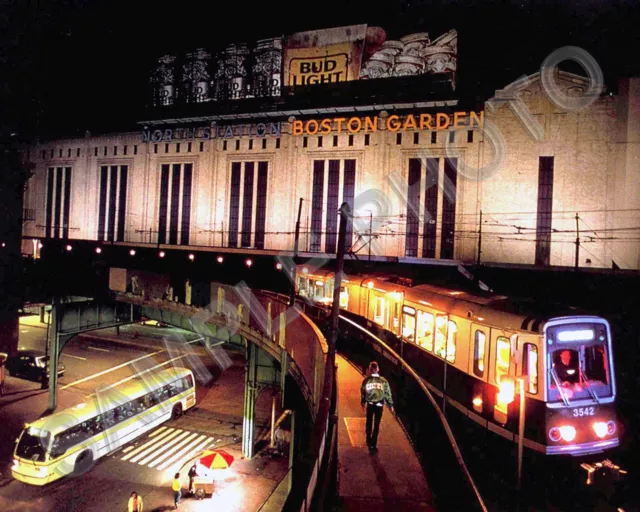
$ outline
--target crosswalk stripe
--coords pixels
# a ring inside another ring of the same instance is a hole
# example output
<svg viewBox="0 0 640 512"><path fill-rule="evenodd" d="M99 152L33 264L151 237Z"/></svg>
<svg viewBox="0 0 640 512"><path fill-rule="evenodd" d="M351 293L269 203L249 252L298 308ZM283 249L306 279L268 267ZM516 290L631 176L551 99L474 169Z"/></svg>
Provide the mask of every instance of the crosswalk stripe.
<svg viewBox="0 0 640 512"><path fill-rule="evenodd" d="M165 426L163 426L153 432L148 436L149 438L153 437L157 435L164 430L168 428ZM172 428L171 430L173 430Z"/></svg>
<svg viewBox="0 0 640 512"><path fill-rule="evenodd" d="M165 442L168 438L174 429L169 429L164 432L159 437L152 439L141 446L137 448L133 451L124 456L121 460L127 460L136 455L142 451L148 448L161 442Z"/></svg>
<svg viewBox="0 0 640 512"><path fill-rule="evenodd" d="M158 450L162 451L167 449L175 444L185 437L189 435L190 432L177 429L176 431L170 434L167 438L163 439L162 446L155 445L147 449L134 457L131 462L142 464L146 463L145 460L151 460L158 452ZM142 459L146 457L146 459L141 462L139 461ZM173 439L170 442L166 443L169 439Z"/></svg>
<svg viewBox="0 0 640 512"><path fill-rule="evenodd" d="M134 450L134 446L133 445L128 447L123 450L123 453L126 453L132 450L133 448Z"/></svg>
<svg viewBox="0 0 640 512"><path fill-rule="evenodd" d="M186 453L203 440L207 435L201 435L186 446L181 450L175 454L169 459L159 466L158 466L157 470L161 470L165 469L170 466Z"/></svg>
<svg viewBox="0 0 640 512"><path fill-rule="evenodd" d="M190 442L195 437L199 435L196 433L191 433L191 435L184 439L178 444L171 449L170 451L166 452L155 459L148 463L148 467L152 468L163 462L165 460L170 457L183 447L186 444ZM143 462L138 463L141 464L145 464L144 460Z"/></svg>
<svg viewBox="0 0 640 512"><path fill-rule="evenodd" d="M213 443L213 437L209 437L201 443L188 453L181 459L173 465L176 469L176 471L183 466L186 462L192 458L197 454ZM174 471L172 470L168 473L173 473Z"/></svg>

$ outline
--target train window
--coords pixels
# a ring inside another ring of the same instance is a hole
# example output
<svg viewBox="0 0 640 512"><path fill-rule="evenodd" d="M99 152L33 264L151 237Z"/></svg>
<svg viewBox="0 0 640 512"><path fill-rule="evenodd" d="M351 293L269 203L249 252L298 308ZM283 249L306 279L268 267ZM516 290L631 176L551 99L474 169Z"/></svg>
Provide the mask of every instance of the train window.
<svg viewBox="0 0 640 512"><path fill-rule="evenodd" d="M339 306L344 309L348 309L348 301L349 297L348 295L348 291L346 287L341 287L340 289L339 302Z"/></svg>
<svg viewBox="0 0 640 512"><path fill-rule="evenodd" d="M500 384L503 376L508 376L510 363L510 351L511 347L510 340L505 337L497 337L496 353L495 376L496 383Z"/></svg>
<svg viewBox="0 0 640 512"><path fill-rule="evenodd" d="M433 336L434 316L429 313L418 310L416 336L416 341L418 345L430 352L433 352Z"/></svg>
<svg viewBox="0 0 640 512"><path fill-rule="evenodd" d="M536 395L538 387L538 359L537 346L531 343L525 343L524 346L522 366L523 370L523 375L529 376L528 383L528 392Z"/></svg>
<svg viewBox="0 0 640 512"><path fill-rule="evenodd" d="M449 320L448 325L447 343L446 352L446 357L447 361L452 363L455 362L456 346L456 338L457 326L455 322Z"/></svg>
<svg viewBox="0 0 640 512"><path fill-rule="evenodd" d="M385 305L383 297L375 297L375 303L374 322L382 326L384 325Z"/></svg>
<svg viewBox="0 0 640 512"><path fill-rule="evenodd" d="M485 363L485 354L486 334L480 330L476 330L474 338L474 374L479 377L483 377L484 373Z"/></svg>
<svg viewBox="0 0 640 512"><path fill-rule="evenodd" d="M445 358L446 354L445 352L446 348L447 340L447 315L436 315L436 332L434 352L439 357Z"/></svg>
<svg viewBox="0 0 640 512"><path fill-rule="evenodd" d="M416 326L416 322L415 309L407 306L403 306L402 331L402 336L409 341L415 342Z"/></svg>

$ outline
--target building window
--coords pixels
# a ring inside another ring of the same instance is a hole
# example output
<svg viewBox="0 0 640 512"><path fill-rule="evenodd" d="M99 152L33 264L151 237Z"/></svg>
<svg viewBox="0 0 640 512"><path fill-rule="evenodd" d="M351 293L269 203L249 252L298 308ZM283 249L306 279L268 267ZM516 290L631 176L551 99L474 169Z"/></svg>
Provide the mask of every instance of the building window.
<svg viewBox="0 0 640 512"><path fill-rule="evenodd" d="M114 146L114 156L117 156L118 151L118 147L116 146Z"/></svg>
<svg viewBox="0 0 640 512"><path fill-rule="evenodd" d="M97 157L98 153L98 147L95 147L94 150L94 157Z"/></svg>
<svg viewBox="0 0 640 512"><path fill-rule="evenodd" d="M160 199L159 203L158 244L168 243L173 244L189 245L190 228L193 164L187 163L185 164L161 164Z"/></svg>
<svg viewBox="0 0 640 512"><path fill-rule="evenodd" d="M325 249L326 253L336 253L338 207L340 176L340 160L329 160L328 173L327 202L326 224Z"/></svg>
<svg viewBox="0 0 640 512"><path fill-rule="evenodd" d="M437 132L433 131L432 133L431 131L431 144L436 144L437 142Z"/></svg>
<svg viewBox="0 0 640 512"><path fill-rule="evenodd" d="M107 156L107 153L108 149L105 145L104 149L104 153L103 151L104 156Z"/></svg>
<svg viewBox="0 0 640 512"><path fill-rule="evenodd" d="M364 139L364 144L365 146L369 146L370 144L370 134L365 134Z"/></svg>
<svg viewBox="0 0 640 512"><path fill-rule="evenodd" d="M50 154L50 158L53 158L54 156L54 151L55 150L51 149Z"/></svg>
<svg viewBox="0 0 640 512"><path fill-rule="evenodd" d="M192 152L192 142L188 142L187 147L187 152L190 153ZM225 142L226 144L226 141ZM226 147L225 148L226 150Z"/></svg>
<svg viewBox="0 0 640 512"><path fill-rule="evenodd" d="M454 132L453 130L449 132L449 143L453 144L454 142L455 144L455 130Z"/></svg>
<svg viewBox="0 0 640 512"><path fill-rule="evenodd" d="M267 139L265 138L263 138L261 143L262 145L262 149L267 149Z"/></svg>
<svg viewBox="0 0 640 512"><path fill-rule="evenodd" d="M318 136L317 141L317 147L321 148L322 146L323 148L323 138L322 136Z"/></svg>
<svg viewBox="0 0 640 512"><path fill-rule="evenodd" d="M474 374L479 377L483 377L484 373L485 365L485 357L486 335L485 333L476 329L474 339Z"/></svg>
<svg viewBox="0 0 640 512"><path fill-rule="evenodd" d="M200 142L199 145L199 151L202 152L204 151L204 142Z"/></svg>
<svg viewBox="0 0 640 512"><path fill-rule="evenodd" d="M503 376L509 376L510 356L510 349L511 345L509 339L505 337L498 337L497 339L495 361L495 381L500 386Z"/></svg>
<svg viewBox="0 0 640 512"><path fill-rule="evenodd" d="M420 134L419 132L414 132L413 135L413 144L415 145L419 144Z"/></svg>
<svg viewBox="0 0 640 512"><path fill-rule="evenodd" d="M123 148L123 154L126 155L128 154L128 147L126 144Z"/></svg>
<svg viewBox="0 0 640 512"><path fill-rule="evenodd" d="M453 259L454 255L455 229L455 216L457 188L457 158L445 158L444 179L444 187L442 217L441 246L440 258L444 259Z"/></svg>
<svg viewBox="0 0 640 512"><path fill-rule="evenodd" d="M396 143L397 145L401 145L402 143L402 135L401 133L397 133L396 136Z"/></svg>
<svg viewBox="0 0 640 512"><path fill-rule="evenodd" d="M138 151L138 146L136 145L134 145L134 155L137 155Z"/></svg>
<svg viewBox="0 0 640 512"><path fill-rule="evenodd" d="M409 160L408 179L407 216L405 246L405 256L410 257L416 257L418 246L420 190L421 186L421 163L419 159L413 158Z"/></svg>
<svg viewBox="0 0 640 512"><path fill-rule="evenodd" d="M241 162L233 162L231 172L230 206L229 209L229 239L228 243L229 247L237 247L237 239L239 223L240 190L241 176Z"/></svg>
<svg viewBox="0 0 640 512"><path fill-rule="evenodd" d="M223 140L223 151L226 151L227 149L228 143L229 142L225 140L224 142Z"/></svg>
<svg viewBox="0 0 640 512"><path fill-rule="evenodd" d="M41 153L41 158L44 159L46 158L46 150L42 150Z"/></svg>
<svg viewBox="0 0 640 512"><path fill-rule="evenodd" d="M244 176L243 197L242 223L241 242L241 247L249 247L251 244L251 231L253 216L253 199L255 162L245 162Z"/></svg>
<svg viewBox="0 0 640 512"><path fill-rule="evenodd" d="M339 136L335 135L333 137L333 147L337 147L338 145L338 137Z"/></svg>
<svg viewBox="0 0 640 512"><path fill-rule="evenodd" d="M353 146L354 144L354 135L350 134L348 137L348 146Z"/></svg>
<svg viewBox="0 0 640 512"><path fill-rule="evenodd" d="M59 150L59 156L61 159L62 155L62 151L63 151L61 147Z"/></svg>
<svg viewBox="0 0 640 512"><path fill-rule="evenodd" d="M180 143L176 143L176 153L180 153L181 145Z"/></svg>
<svg viewBox="0 0 640 512"><path fill-rule="evenodd" d="M308 146L308 139L305 135L303 138L303 148L307 148Z"/></svg>
<svg viewBox="0 0 640 512"><path fill-rule="evenodd" d="M71 156L71 148L68 148L68 157L66 158L70 158Z"/></svg>
<svg viewBox="0 0 640 512"><path fill-rule="evenodd" d="M322 227L322 218L324 198L324 168L325 162L322 160L315 160L313 170L312 208L311 215L311 229L310 252L319 252L321 247Z"/></svg>
<svg viewBox="0 0 640 512"><path fill-rule="evenodd" d="M238 235L240 235L240 243L242 247L253 247L264 250L266 221L267 216L266 212L268 192L268 162L264 161L257 162L249 161L247 162L232 162L231 175L230 204L229 225L229 247L238 247ZM242 203L242 222L240 222L241 201Z"/></svg>
<svg viewBox="0 0 640 512"><path fill-rule="evenodd" d="M531 343L525 343L524 348L522 366L524 375L528 376L528 392L531 394L536 394L538 389L538 355L537 346Z"/></svg>
<svg viewBox="0 0 640 512"><path fill-rule="evenodd" d="M126 216L128 173L128 166L124 165L119 166L113 165L111 166L101 166L100 171L100 184L98 222L98 241L124 241Z"/></svg>
<svg viewBox="0 0 640 512"><path fill-rule="evenodd" d="M240 150L240 141L239 139L235 141L235 150L238 151Z"/></svg>
<svg viewBox="0 0 640 512"><path fill-rule="evenodd" d="M81 155L81 149L79 148L77 148L76 155L78 157L82 156Z"/></svg>
<svg viewBox="0 0 640 512"><path fill-rule="evenodd" d="M157 154L158 152L158 144L154 144L154 153Z"/></svg>
<svg viewBox="0 0 640 512"><path fill-rule="evenodd" d="M468 130L467 133L467 142L469 143L473 143L474 137L474 131L472 130Z"/></svg>
<svg viewBox="0 0 640 512"><path fill-rule="evenodd" d="M554 168L554 157L539 157L539 164L537 214L536 235L535 264L546 266L550 265L550 254L552 215L553 188Z"/></svg>
<svg viewBox="0 0 640 512"><path fill-rule="evenodd" d="M266 218L267 197L268 187L268 161L260 161L258 164L258 178L256 200L255 240L254 244L257 249L264 249Z"/></svg>
<svg viewBox="0 0 640 512"><path fill-rule="evenodd" d="M168 153L169 151L169 145L167 142L165 145L165 153Z"/></svg>
<svg viewBox="0 0 640 512"><path fill-rule="evenodd" d="M253 149L253 139L249 139L248 145L248 149L251 150Z"/></svg>
<svg viewBox="0 0 640 512"><path fill-rule="evenodd" d="M71 197L71 185L72 167L49 167L47 173L45 235L46 237L67 239L69 236L69 224Z"/></svg>
<svg viewBox="0 0 640 512"><path fill-rule="evenodd" d="M281 140L282 139L278 138L276 140L276 149L279 149L281 144Z"/></svg>
<svg viewBox="0 0 640 512"><path fill-rule="evenodd" d="M436 250L436 242L437 212L438 198L439 162L439 158L427 158L426 163L426 182L424 206L425 210L424 220L422 258L435 258Z"/></svg>

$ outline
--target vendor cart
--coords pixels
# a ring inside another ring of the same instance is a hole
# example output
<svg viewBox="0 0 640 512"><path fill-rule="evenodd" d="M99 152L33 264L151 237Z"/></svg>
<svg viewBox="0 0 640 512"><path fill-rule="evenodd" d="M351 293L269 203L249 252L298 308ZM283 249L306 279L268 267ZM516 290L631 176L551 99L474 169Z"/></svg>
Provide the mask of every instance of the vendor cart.
<svg viewBox="0 0 640 512"><path fill-rule="evenodd" d="M193 481L193 489L194 495L196 499L200 500L208 496L212 497L214 490L214 482L213 478L200 476L196 476Z"/></svg>

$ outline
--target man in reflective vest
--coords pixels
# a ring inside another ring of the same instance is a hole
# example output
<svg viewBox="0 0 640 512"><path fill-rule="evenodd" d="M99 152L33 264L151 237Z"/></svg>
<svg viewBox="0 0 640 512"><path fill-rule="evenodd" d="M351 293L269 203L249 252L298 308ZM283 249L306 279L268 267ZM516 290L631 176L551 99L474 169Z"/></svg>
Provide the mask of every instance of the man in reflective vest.
<svg viewBox="0 0 640 512"><path fill-rule="evenodd" d="M379 375L379 365L375 362L370 362L368 369L368 375L363 381L361 387L361 403L362 407L366 407L366 436L367 442L370 452L377 452L377 439L384 406L385 402L393 413L393 402L390 388L387 380Z"/></svg>

